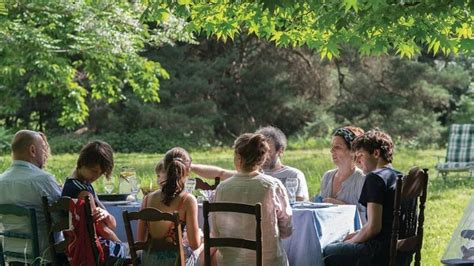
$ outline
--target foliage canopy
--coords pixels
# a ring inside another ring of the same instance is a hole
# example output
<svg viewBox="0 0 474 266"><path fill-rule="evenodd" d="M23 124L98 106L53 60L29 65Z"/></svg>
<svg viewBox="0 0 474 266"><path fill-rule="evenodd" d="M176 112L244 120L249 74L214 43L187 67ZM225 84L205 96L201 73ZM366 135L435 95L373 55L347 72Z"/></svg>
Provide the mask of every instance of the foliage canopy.
<svg viewBox="0 0 474 266"><path fill-rule="evenodd" d="M115 0L93 1L88 0L70 1L11 1L0 1L0 95L4 103L0 108L0 113L14 115L23 104L22 99L26 96L32 98L45 97L51 105L60 106L59 122L62 126L71 128L85 123L88 114L89 102L102 99L107 104L123 100L127 97L124 91L131 90L144 102L159 102L158 91L161 79L167 78L168 74L158 61L150 60L142 54L151 48L176 41L193 42L192 34L205 34L224 41L235 40L236 36L249 35L268 40L281 47L307 47L319 53L322 58L340 57L344 45L356 48L361 55L378 55L395 53L403 57L412 57L426 50L436 53L441 51L446 54L470 51L474 49L472 34L473 18L471 1L453 0L323 0L319 1L309 0L207 0L152 0L133 1Z"/></svg>
<svg viewBox="0 0 474 266"><path fill-rule="evenodd" d="M393 51L403 57L412 57L427 49L435 54L441 51L446 54L470 51L474 48L474 42L472 37L473 18L471 1L453 0L328 0L321 1L307 0L243 0L237 1L223 0L201 1L182 0L177 2L170 0L166 1L150 1L150 8L156 10L167 5L173 6L180 16L188 18L191 22L188 26L193 31L201 30L222 40L233 39L236 34L247 33L273 41L277 46L288 47L297 47L306 46L319 52L322 58L330 58L339 56L342 45L349 44L357 49L363 55L375 55L386 54Z"/></svg>

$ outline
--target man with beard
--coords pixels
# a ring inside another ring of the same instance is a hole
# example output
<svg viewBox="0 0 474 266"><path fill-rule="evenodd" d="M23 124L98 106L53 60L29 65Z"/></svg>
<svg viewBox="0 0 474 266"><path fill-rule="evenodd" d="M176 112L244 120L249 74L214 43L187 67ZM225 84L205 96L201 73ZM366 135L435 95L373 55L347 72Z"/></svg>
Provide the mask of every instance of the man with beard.
<svg viewBox="0 0 474 266"><path fill-rule="evenodd" d="M309 196L307 184L304 173L298 169L282 164L281 159L287 145L287 139L284 133L280 129L271 126L267 126L256 131L257 134L261 134L266 137L270 147L270 150L262 169L264 173L280 180L284 185L288 178L298 178L298 185L296 193L296 200L301 201L308 200Z"/></svg>
<svg viewBox="0 0 474 266"><path fill-rule="evenodd" d="M308 200L309 198L307 183L303 172L293 167L285 165L281 162L281 158L287 145L287 139L284 133L280 129L270 126L269 126L258 129L255 133L264 135L269 143L270 150L261 170L266 174L278 179L284 184L288 178L298 178L298 186L296 192L296 200L301 201ZM197 164L192 164L191 169L192 171L202 177L209 178L219 177L223 180L236 174L237 172L214 166Z"/></svg>

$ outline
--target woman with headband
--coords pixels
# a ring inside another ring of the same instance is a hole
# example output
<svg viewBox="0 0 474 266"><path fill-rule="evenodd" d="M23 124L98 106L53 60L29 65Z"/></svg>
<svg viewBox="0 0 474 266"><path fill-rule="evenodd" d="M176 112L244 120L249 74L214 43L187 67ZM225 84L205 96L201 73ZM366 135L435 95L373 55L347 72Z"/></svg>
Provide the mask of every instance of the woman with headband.
<svg viewBox="0 0 474 266"><path fill-rule="evenodd" d="M361 135L365 132L359 127L347 126L334 131L331 143L331 156L332 160L336 166L336 168L328 171L322 177L320 197L318 201L336 204L350 204L357 205L363 224L366 220L365 213L365 208L358 203L359 198L365 178L363 171L356 167L354 159L354 154L351 149L351 143L356 137Z"/></svg>

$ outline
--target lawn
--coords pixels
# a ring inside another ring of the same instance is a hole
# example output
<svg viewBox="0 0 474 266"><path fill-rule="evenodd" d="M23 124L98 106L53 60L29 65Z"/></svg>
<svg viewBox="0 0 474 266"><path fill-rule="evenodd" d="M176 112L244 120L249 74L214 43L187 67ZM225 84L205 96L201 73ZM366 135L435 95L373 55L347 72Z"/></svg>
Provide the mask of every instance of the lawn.
<svg viewBox="0 0 474 266"><path fill-rule="evenodd" d="M422 265L439 265L439 262L452 233L457 225L472 194L474 179L470 179L467 173L452 173L447 180L437 177L434 168L436 161L436 156L444 156L445 150L418 150L400 149L395 155L394 167L406 172L414 165L430 169L430 180L428 188L428 197L426 209L425 231L422 255ZM298 168L305 173L308 183L310 195L318 194L322 174L333 167L330 157L329 149L319 149L317 150L290 150L285 153L283 159L284 163ZM148 185L155 180L153 169L156 163L163 155L159 154L117 154L115 160L116 167L114 173L115 178L121 166L130 166L135 168L143 186ZM232 169L232 150L213 150L204 152L192 152L193 162L212 164ZM47 170L53 173L61 183L71 172L75 164L76 155L64 154L55 155L48 161ZM0 171L4 170L10 163L9 156L0 157ZM101 184L97 184L97 190L102 191Z"/></svg>

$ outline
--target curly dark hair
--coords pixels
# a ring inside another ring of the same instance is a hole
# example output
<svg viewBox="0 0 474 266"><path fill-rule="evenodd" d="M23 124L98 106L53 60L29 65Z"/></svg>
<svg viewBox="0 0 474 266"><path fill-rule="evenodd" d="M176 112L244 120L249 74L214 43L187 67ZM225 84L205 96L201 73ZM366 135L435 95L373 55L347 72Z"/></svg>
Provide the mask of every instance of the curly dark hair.
<svg viewBox="0 0 474 266"><path fill-rule="evenodd" d="M172 200L180 194L183 190L185 186L185 180L190 170L191 161L191 157L185 149L179 147L175 147L167 152L164 157L163 162L163 166L166 173L166 179L163 183L162 190L162 201L165 205L169 206Z"/></svg>
<svg viewBox="0 0 474 266"><path fill-rule="evenodd" d="M380 150L380 154L383 159L391 164L393 159L394 145L392 139L388 134L378 129L372 129L357 137L352 143L352 147L353 151L362 149L372 154L373 154L376 149Z"/></svg>

